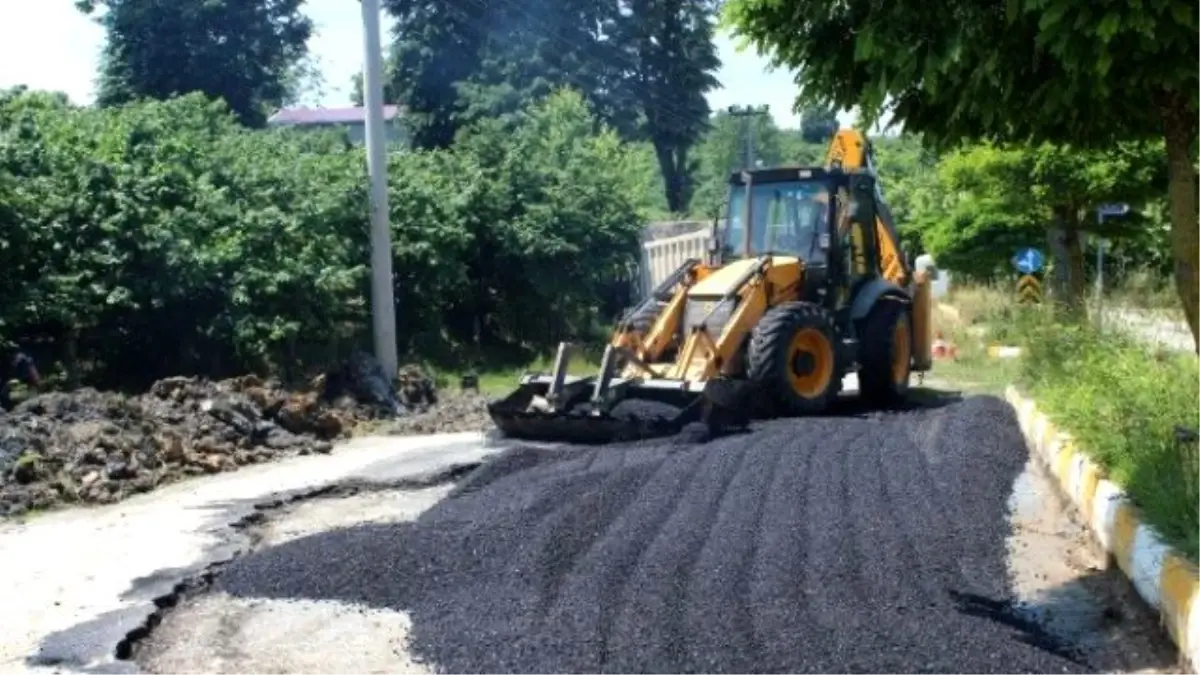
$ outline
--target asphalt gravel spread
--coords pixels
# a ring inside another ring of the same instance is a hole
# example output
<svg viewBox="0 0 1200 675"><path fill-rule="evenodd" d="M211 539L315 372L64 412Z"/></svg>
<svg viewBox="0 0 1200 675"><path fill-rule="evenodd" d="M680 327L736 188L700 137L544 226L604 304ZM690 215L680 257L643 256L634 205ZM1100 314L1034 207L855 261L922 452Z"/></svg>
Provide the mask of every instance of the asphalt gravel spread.
<svg viewBox="0 0 1200 675"><path fill-rule="evenodd" d="M412 651L448 672L1086 672L1105 665L1086 662L1018 614L1006 573L1006 499L1028 456L1008 405L993 397L975 397L929 409L756 423L750 432L710 439L681 437L629 444L559 449L518 447L467 476L449 497L411 523L361 526L305 537L240 558L228 567L218 585L237 596L341 600L408 611L413 618Z"/></svg>

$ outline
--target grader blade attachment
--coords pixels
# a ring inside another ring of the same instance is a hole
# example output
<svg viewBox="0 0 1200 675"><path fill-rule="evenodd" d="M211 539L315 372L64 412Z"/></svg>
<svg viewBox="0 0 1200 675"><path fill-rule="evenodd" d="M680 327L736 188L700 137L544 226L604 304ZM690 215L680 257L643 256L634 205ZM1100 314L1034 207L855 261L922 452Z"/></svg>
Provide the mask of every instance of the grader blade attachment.
<svg viewBox="0 0 1200 675"><path fill-rule="evenodd" d="M542 375L525 375L516 391L504 398L490 403L488 409L492 420L506 437L533 441L596 444L630 441L674 435L689 423L703 419L704 401L702 395L692 394L685 403L679 397L663 396L655 390L647 391L631 382L615 381L611 383L619 397L614 404L603 406L595 404L588 399L598 378L591 377L568 380L563 391L567 396L548 397L552 378ZM626 401L643 400L664 403L673 398L683 406L646 407L620 405Z"/></svg>
<svg viewBox="0 0 1200 675"><path fill-rule="evenodd" d="M708 389L683 396L663 396L663 389L633 382L613 383L622 385L620 398L608 410L595 406L586 400L566 408L556 408L544 398L549 384L544 376L528 375L518 389L507 397L490 403L488 409L492 419L505 437L530 441L596 444L632 441L676 435L689 423L704 422L715 435L729 428L744 428L752 418L747 388L739 382L718 384L710 397ZM580 385L594 385L594 377L577 380ZM672 401L671 407L652 405Z"/></svg>
<svg viewBox="0 0 1200 675"><path fill-rule="evenodd" d="M548 375L527 373L521 377L518 388L508 396L488 404L489 415L502 433L511 438L551 442L590 444L629 441L674 435L693 422L707 422L711 427L744 426L749 420L749 387L743 382L719 377L703 383L663 378L639 377L622 378L614 376L620 350L611 346L606 349L598 375L582 377L566 376L569 348L565 344L560 346L553 373Z"/></svg>

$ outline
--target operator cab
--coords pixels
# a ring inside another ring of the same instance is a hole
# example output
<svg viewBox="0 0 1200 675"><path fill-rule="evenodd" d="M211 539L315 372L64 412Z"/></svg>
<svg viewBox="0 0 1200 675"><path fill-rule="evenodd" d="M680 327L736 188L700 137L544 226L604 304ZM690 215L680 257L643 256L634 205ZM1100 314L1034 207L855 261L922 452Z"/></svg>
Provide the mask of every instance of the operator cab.
<svg viewBox="0 0 1200 675"><path fill-rule="evenodd" d="M829 221L834 217L834 187L821 170L791 168L775 168L735 174L731 177L726 223L719 233L720 251L723 260L771 255L798 257L810 265L823 263L828 244Z"/></svg>
<svg viewBox="0 0 1200 675"><path fill-rule="evenodd" d="M793 257L800 260L805 270L805 297L824 304L840 305L854 289L875 275L878 251L875 239L874 178L868 173L805 167L778 167L735 173L730 176L728 206L723 223L714 223L714 263L721 264L735 259L754 258L765 255ZM842 292L826 298L824 291L829 283Z"/></svg>

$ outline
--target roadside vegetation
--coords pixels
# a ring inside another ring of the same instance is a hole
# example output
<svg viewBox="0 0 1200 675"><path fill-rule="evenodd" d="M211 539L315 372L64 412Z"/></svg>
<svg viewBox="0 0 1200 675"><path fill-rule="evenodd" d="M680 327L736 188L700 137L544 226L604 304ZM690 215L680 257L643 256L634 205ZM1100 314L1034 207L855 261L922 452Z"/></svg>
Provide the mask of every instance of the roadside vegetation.
<svg viewBox="0 0 1200 675"><path fill-rule="evenodd" d="M1078 446L1106 470L1110 478L1126 489L1149 523L1169 542L1195 562L1200 554L1200 487L1200 463L1195 442L1181 442L1175 434L1178 426L1195 430L1200 424L1200 367L1195 354L1151 347L1117 330L1096 331L1091 324L1056 319L1051 306L1019 306L996 288L968 287L954 290L947 302L956 309L955 316L942 316L950 339L960 346L957 362L939 362L934 373L967 387L999 395L1007 384L1014 383L1062 427L1078 438ZM1016 346L1022 351L1018 358L1002 359L988 357L986 347L993 344Z"/></svg>

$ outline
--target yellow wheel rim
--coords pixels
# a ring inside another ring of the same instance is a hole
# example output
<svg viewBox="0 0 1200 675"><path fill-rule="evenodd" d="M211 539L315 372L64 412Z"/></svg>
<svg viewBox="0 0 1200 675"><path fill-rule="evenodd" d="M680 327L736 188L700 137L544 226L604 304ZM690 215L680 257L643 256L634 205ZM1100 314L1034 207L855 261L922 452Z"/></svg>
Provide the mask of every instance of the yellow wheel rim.
<svg viewBox="0 0 1200 675"><path fill-rule="evenodd" d="M814 328L806 328L797 332L790 345L789 354L789 377L791 385L795 392L804 398L815 398L826 392L834 371L834 358L832 345L822 332Z"/></svg>
<svg viewBox="0 0 1200 675"><path fill-rule="evenodd" d="M907 319L902 316L894 323L893 334L893 358L891 370L893 382L897 385L903 385L907 379L911 357L911 342Z"/></svg>

